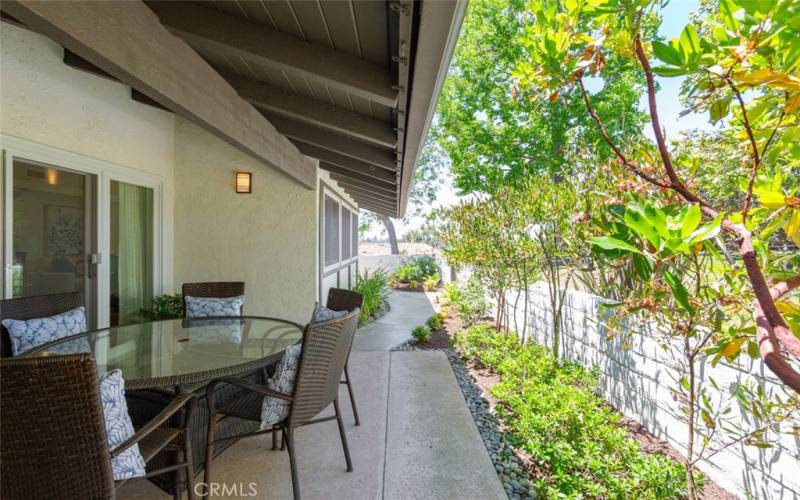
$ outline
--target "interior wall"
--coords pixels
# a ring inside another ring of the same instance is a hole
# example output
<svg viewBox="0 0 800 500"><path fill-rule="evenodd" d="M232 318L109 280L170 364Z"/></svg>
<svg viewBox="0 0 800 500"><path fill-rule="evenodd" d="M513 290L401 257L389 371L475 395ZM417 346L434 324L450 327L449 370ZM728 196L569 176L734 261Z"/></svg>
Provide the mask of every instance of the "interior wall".
<svg viewBox="0 0 800 500"><path fill-rule="evenodd" d="M175 195L175 287L178 291L182 283L206 281L244 281L246 285L245 314L281 317L304 323L308 321L315 301L317 232L316 192L306 189L186 120L176 118ZM234 189L236 171L252 172L252 194L237 194Z"/></svg>

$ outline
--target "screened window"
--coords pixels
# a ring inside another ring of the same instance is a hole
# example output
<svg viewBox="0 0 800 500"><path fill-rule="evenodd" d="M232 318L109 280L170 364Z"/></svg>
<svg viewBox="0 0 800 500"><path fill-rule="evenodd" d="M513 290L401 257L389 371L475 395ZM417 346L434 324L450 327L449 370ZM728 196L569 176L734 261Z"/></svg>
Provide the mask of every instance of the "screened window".
<svg viewBox="0 0 800 500"><path fill-rule="evenodd" d="M329 197L325 195L324 208L324 216L325 220L324 227L324 245L325 249L324 262L326 266L337 264L339 260L339 251L340 247L339 240L339 204Z"/></svg>
<svg viewBox="0 0 800 500"><path fill-rule="evenodd" d="M350 216L350 211L342 207L341 214L341 238L342 256L342 260L349 260L352 254L351 252L350 233L351 229Z"/></svg>
<svg viewBox="0 0 800 500"><path fill-rule="evenodd" d="M358 215L356 212L352 212L351 241L352 251L351 255L355 256L358 255L358 233L359 229L358 220Z"/></svg>

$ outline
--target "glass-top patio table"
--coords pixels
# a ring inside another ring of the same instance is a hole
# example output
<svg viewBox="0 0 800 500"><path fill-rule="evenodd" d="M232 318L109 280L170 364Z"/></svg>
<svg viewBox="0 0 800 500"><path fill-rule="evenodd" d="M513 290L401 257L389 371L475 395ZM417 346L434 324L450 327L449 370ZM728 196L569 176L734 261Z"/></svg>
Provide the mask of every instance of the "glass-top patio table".
<svg viewBox="0 0 800 500"><path fill-rule="evenodd" d="M231 318L170 319L108 328L68 337L41 346L24 353L25 357L91 352L96 360L98 375L114 369L121 369L128 390L161 388L172 389L201 385L216 377L242 375L274 364L286 349L302 337L303 326L283 319L246 316Z"/></svg>
<svg viewBox="0 0 800 500"><path fill-rule="evenodd" d="M42 356L89 352L95 357L98 375L114 369L122 369L130 415L136 428L151 419L179 392L194 392L198 398L188 426L191 439L195 469L199 472L204 466L208 410L206 402L206 385L214 378L226 376L240 377L251 382L265 384L268 374L287 348L302 339L303 327L290 321L274 318L246 316L235 317L162 320L103 329L67 337L25 352L22 356ZM183 474L171 472L149 479L163 490L172 494L185 488ZM240 419L233 419L218 425L218 432L229 435L250 431L255 424ZM163 451L147 465L157 468L173 464L176 457L170 452ZM215 400L222 405L237 394L224 384L215 393ZM215 447L215 456L234 443L230 442Z"/></svg>

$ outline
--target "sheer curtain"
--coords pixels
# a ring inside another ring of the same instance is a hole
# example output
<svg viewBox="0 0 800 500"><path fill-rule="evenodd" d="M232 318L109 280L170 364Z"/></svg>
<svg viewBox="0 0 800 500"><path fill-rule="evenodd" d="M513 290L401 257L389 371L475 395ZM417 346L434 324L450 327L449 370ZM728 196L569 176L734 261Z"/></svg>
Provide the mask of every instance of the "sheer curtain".
<svg viewBox="0 0 800 500"><path fill-rule="evenodd" d="M153 194L152 189L120 182L115 182L118 193L118 208L116 221L118 240L118 278L119 324L134 323L139 318L141 310L150 306L152 301L153 279Z"/></svg>

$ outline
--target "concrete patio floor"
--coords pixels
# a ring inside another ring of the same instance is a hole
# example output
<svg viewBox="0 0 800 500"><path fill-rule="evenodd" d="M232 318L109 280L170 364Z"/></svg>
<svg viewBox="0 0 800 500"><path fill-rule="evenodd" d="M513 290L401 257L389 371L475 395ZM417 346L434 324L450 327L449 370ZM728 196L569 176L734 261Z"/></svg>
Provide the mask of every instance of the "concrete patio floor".
<svg viewBox="0 0 800 500"><path fill-rule="evenodd" d="M300 428L296 435L301 494L306 499L500 499L507 498L465 403L446 356L441 352L391 352L388 345L380 350L378 341L365 336L386 335L395 345L406 340L410 328L423 322L433 309L424 294L395 292L392 297L392 311L382 320L359 332L350 361L351 372L362 425L355 427L346 391L343 387L340 397L354 470L348 474L335 421ZM286 451L272 451L269 435L240 441L215 460L213 480L244 488L244 493L215 498L290 499L292 494L288 457ZM147 499L170 498L147 481L137 481L120 488L118 499ZM406 307L427 306L426 312L408 311ZM401 325L406 329L405 337L394 343L400 335Z"/></svg>

